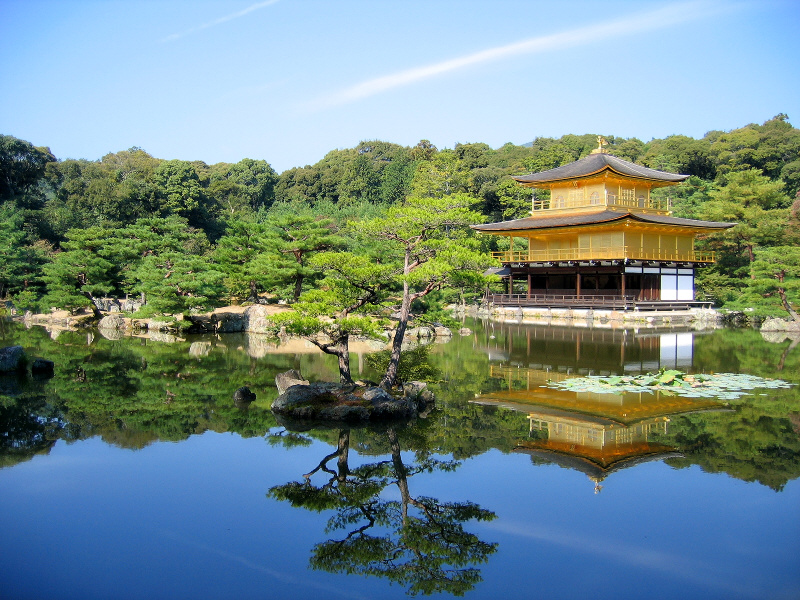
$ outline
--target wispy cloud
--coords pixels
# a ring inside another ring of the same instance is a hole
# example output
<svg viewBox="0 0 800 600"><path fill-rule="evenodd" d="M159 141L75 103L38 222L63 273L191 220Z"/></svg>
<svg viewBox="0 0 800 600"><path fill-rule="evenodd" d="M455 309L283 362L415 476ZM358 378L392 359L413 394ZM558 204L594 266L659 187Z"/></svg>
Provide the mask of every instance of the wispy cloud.
<svg viewBox="0 0 800 600"><path fill-rule="evenodd" d="M182 32L172 34L162 39L163 43L174 41L189 35L224 23L244 16L252 12L277 3L280 0L266 0L266 1L255 3L240 11L219 18L215 20L189 29Z"/></svg>
<svg viewBox="0 0 800 600"><path fill-rule="evenodd" d="M628 544L618 539L594 536L583 531L578 534L573 531L554 528L541 523L528 521L524 522L505 521L486 525L487 529L501 531L507 534L526 538L570 549L576 555L592 554L628 567L643 569L665 573L673 577L722 592L721 597L740 598L759 598L765 595L765 589L749 582L734 580L736 576L729 572L721 572L718 564L705 562L699 559L655 549L647 545L638 545Z"/></svg>
<svg viewBox="0 0 800 600"><path fill-rule="evenodd" d="M356 101L397 88L409 85L457 70L521 55L542 53L580 46L668 27L707 16L720 10L717 4L701 1L674 4L626 18L600 23L550 35L533 38L514 43L419 67L368 80L311 101L305 107L312 112Z"/></svg>

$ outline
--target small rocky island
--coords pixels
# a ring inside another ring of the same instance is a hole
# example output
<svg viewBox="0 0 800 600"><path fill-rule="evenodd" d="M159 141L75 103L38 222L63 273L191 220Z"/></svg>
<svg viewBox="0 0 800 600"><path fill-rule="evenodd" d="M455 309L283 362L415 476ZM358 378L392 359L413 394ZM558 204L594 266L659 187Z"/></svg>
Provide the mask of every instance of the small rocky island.
<svg viewBox="0 0 800 600"><path fill-rule="evenodd" d="M409 382L395 390L389 391L372 384L360 382L349 384L326 382L311 383L303 379L301 374L294 369L276 376L276 384L279 394L271 409L283 426L293 429L306 429L322 426L349 426L385 424L409 421L419 416L425 416L434 404L434 396L423 382Z"/></svg>

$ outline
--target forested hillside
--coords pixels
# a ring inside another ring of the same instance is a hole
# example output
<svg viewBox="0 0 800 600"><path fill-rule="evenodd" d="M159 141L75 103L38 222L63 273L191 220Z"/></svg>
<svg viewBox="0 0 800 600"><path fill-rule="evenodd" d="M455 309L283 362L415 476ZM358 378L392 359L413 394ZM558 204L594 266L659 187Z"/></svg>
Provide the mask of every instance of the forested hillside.
<svg viewBox="0 0 800 600"><path fill-rule="evenodd" d="M554 168L586 156L597 144L596 133L535 139L527 145L507 144L494 150L484 143L457 144L451 149L438 149L425 139L410 148L384 141L362 141L356 148L330 151L319 163L276 173L266 160L243 159L234 164L159 159L136 147L110 154L97 161L56 158L50 151L8 135L0 136L0 298L13 302L20 310L91 307L94 297L145 294L147 313L175 313L237 301L251 301L264 294L295 301L322 276L308 259L320 251L341 251L386 261L380 241L359 235L358 222L381 218L389 209L411 198L472 198L474 209L490 222L529 215L532 194L508 176ZM800 268L800 133L782 113L761 125L752 124L730 131L710 131L701 140L679 135L648 141L604 135L609 153L651 168L692 175L684 184L661 191L673 199L674 216L739 223L735 227L700 242L717 253L717 264L702 271L699 294L729 308L756 307L760 313L786 314L798 299ZM474 243L487 253L498 240L482 238ZM467 284L457 294L470 294Z"/></svg>

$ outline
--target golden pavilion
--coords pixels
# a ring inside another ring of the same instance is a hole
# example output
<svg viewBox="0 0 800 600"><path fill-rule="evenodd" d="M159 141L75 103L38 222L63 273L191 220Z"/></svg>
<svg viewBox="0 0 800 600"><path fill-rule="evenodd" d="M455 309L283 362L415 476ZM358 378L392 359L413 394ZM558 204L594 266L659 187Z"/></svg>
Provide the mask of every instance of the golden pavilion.
<svg viewBox="0 0 800 600"><path fill-rule="evenodd" d="M698 236L732 227L735 223L712 222L672 217L668 200L650 195L654 189L679 184L689 176L653 170L618 158L604 151L602 138L598 138L599 147L586 157L558 168L512 178L525 187L550 190L550 199L532 201L531 216L510 221L472 226L477 232L509 238L509 250L494 254L504 266L494 271L506 281L506 293L489 295L489 302L500 305L660 309L677 309L700 305L694 298L695 269L714 262L714 253L694 249Z"/></svg>

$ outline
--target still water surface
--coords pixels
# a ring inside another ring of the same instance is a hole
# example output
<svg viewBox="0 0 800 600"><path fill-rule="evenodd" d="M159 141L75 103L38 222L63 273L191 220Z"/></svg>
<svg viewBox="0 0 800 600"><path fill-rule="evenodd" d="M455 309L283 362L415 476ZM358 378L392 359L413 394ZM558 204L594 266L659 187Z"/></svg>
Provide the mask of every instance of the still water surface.
<svg viewBox="0 0 800 600"><path fill-rule="evenodd" d="M275 374L295 367L311 380L336 378L336 362L300 346L277 348L256 336L199 337L176 341L133 338L109 340L97 333L50 333L2 323L0 346L23 344L28 354L56 361L55 377L44 381L0 378L0 525L5 543L0 554L0 598L403 598L415 593L433 597L666 598L800 598L800 389L757 390L736 400L687 399L663 394L583 394L544 387L548 382L585 374L636 374L668 367L685 371L746 373L800 383L800 348L790 348L790 341L768 342L756 331L600 330L469 322L475 333L434 346L429 361L438 369L436 409L409 427L288 432L270 414ZM248 408L233 405L232 392L246 384L258 397ZM359 354L353 354L353 371L373 379Z"/></svg>

